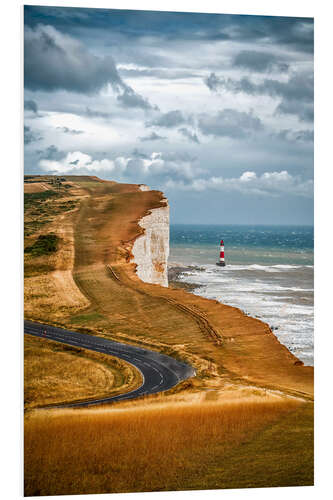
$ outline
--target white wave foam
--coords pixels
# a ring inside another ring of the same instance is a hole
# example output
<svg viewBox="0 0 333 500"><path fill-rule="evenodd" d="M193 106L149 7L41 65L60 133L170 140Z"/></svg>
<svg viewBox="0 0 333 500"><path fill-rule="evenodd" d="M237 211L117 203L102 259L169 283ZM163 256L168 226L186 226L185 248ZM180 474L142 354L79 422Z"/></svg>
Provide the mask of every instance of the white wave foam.
<svg viewBox="0 0 333 500"><path fill-rule="evenodd" d="M278 338L282 342L306 364L313 364L313 311L312 296L313 274L307 268L314 266L273 265L268 266L253 264L251 265L231 265L221 269L213 265L201 266L200 270L192 269L183 273L181 280L187 282L201 285L194 292L207 298L214 299L226 304L240 308L247 314L259 318L274 327L274 333ZM294 270L300 271L295 275ZM242 271L252 271L247 273ZM267 270L267 274L262 272Z"/></svg>
<svg viewBox="0 0 333 500"><path fill-rule="evenodd" d="M285 265L281 264L275 265L268 265L252 264L246 265L228 264L228 261L224 268L219 268L215 265L209 264L201 264L199 267L204 269L208 272L215 272L221 275L229 273L235 271L262 271L270 273L275 273L288 271L293 270L301 270L307 268L313 268L313 266L295 265Z"/></svg>

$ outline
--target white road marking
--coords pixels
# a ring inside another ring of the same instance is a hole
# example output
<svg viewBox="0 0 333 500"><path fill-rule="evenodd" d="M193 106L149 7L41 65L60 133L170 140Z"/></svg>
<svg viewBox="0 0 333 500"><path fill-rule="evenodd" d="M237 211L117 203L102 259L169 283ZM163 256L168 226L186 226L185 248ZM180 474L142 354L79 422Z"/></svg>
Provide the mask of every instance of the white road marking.
<svg viewBox="0 0 333 500"><path fill-rule="evenodd" d="M123 359L137 368L141 373L143 381L140 387L125 395L121 395L103 399L79 403L79 405L86 405L120 399L129 399L133 397L146 395L152 391L158 389L165 382L163 374L154 364L161 368L166 376L169 372L179 382L182 378L175 373L163 359L163 354L161 360L156 359L152 352L148 357L149 352L144 353L138 352L129 346L114 342L111 342L107 344L86 340L83 334L75 334L69 332L62 336L60 332L55 331L48 327L48 331L44 334L45 328L43 324L41 327L28 327L30 331L24 333L31 333L37 336L42 337L61 342L68 345L75 345L84 348L90 349L101 352L105 352ZM147 389L146 385L145 377L141 369L144 365L151 371L155 371L159 376L160 380L159 384L155 384L151 389ZM75 404L67 406L77 406ZM174 381L171 386L176 384ZM138 359L135 355L139 355ZM139 391L143 389L143 393ZM175 367L176 361L173 366Z"/></svg>

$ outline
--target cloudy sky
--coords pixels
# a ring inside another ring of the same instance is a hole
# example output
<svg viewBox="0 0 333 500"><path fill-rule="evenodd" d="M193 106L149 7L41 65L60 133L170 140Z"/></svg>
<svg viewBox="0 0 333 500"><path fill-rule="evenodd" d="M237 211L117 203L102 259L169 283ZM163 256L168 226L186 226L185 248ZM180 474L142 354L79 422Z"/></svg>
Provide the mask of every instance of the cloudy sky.
<svg viewBox="0 0 333 500"><path fill-rule="evenodd" d="M155 189L163 190L170 200L172 223L313 224L313 19L248 16L25 6L24 77L25 81L24 116L25 174L89 174L122 182L144 183Z"/></svg>

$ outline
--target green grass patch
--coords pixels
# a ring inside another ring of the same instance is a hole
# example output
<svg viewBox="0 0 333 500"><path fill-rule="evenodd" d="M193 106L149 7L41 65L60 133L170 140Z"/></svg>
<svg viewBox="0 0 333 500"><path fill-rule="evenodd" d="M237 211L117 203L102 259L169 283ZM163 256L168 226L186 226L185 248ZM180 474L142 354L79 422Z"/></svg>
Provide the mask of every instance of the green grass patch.
<svg viewBox="0 0 333 500"><path fill-rule="evenodd" d="M25 222L24 225L24 237L32 236L35 233L41 229L44 224L51 222L47 219L40 220L40 219L37 221L29 222Z"/></svg>
<svg viewBox="0 0 333 500"><path fill-rule="evenodd" d="M63 202L58 205L59 212L60 211L66 211L74 209L77 205L78 203L75 201L70 200L70 201Z"/></svg>
<svg viewBox="0 0 333 500"><path fill-rule="evenodd" d="M39 175L24 175L24 183L28 183L27 184L31 183L35 183L46 182L50 180L47 177Z"/></svg>
<svg viewBox="0 0 333 500"><path fill-rule="evenodd" d="M36 241L32 245L25 248L24 252L29 253L33 256L37 257L38 256L47 255L56 252L58 247L59 238L53 233L50 233L45 235L40 235Z"/></svg>
<svg viewBox="0 0 333 500"><path fill-rule="evenodd" d="M48 264L43 264L37 263L39 264L30 264L30 263L24 265L24 277L26 278L38 276L48 274L53 271L55 270L55 269L54 265Z"/></svg>
<svg viewBox="0 0 333 500"><path fill-rule="evenodd" d="M72 322L70 323L80 323L93 322L105 319L104 316L96 312L92 312L90 313L82 314L74 316L73 315L70 321Z"/></svg>
<svg viewBox="0 0 333 500"><path fill-rule="evenodd" d="M59 195L60 194L53 190L47 190L45 191L33 193L24 193L24 201L25 205L36 201L44 201L50 198L58 197Z"/></svg>

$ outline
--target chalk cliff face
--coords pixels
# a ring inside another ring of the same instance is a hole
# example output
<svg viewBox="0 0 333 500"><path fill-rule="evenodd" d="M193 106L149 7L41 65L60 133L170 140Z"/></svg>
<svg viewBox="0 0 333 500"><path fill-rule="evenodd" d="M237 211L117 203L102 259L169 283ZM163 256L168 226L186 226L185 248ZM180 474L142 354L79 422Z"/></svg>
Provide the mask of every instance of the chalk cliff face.
<svg viewBox="0 0 333 500"><path fill-rule="evenodd" d="M169 253L169 208L168 201L164 199L165 206L158 208L152 209L150 213L139 221L139 225L143 228L144 234L139 236L135 241L132 248L133 260L137 265L136 273L142 281L149 283L157 284L168 287L167 264Z"/></svg>

